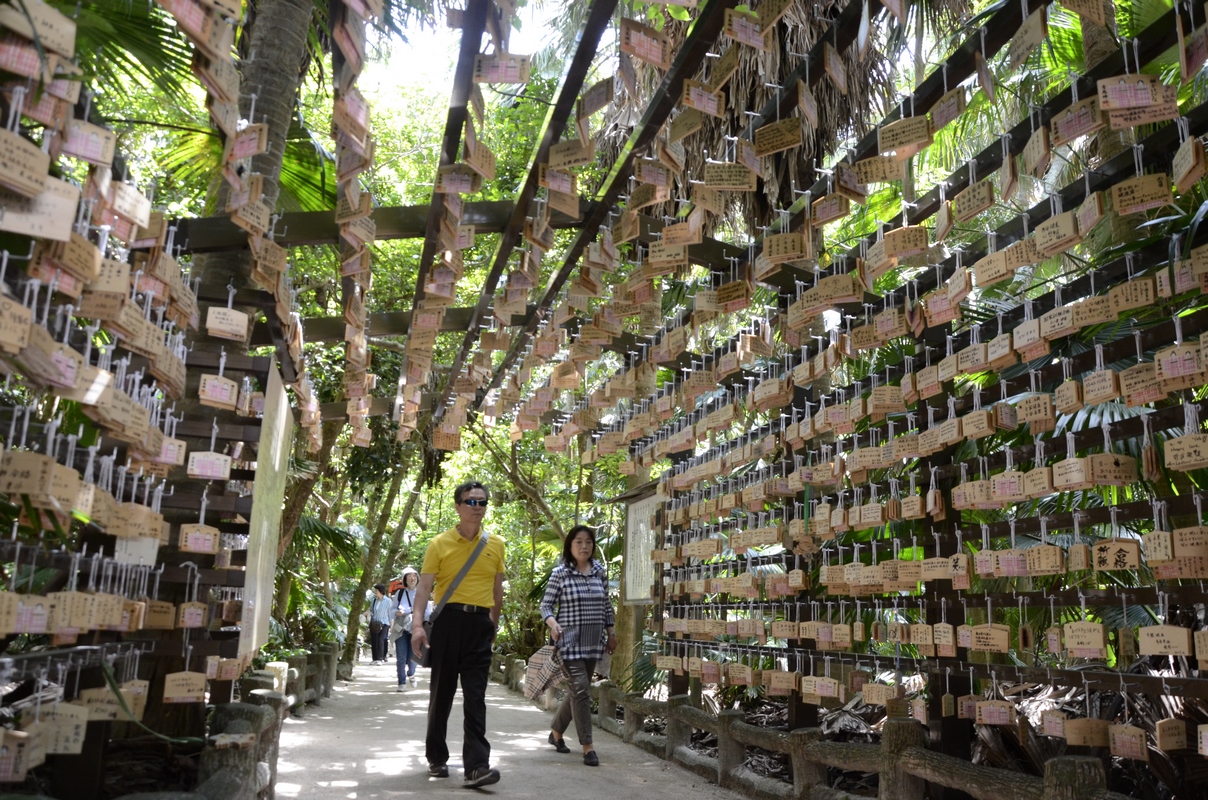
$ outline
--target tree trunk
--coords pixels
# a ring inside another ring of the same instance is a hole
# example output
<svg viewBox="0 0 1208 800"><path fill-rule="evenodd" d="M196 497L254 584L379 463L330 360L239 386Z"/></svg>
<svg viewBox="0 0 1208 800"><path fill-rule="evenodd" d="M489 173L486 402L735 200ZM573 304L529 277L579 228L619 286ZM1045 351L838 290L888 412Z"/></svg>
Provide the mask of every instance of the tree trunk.
<svg viewBox="0 0 1208 800"><path fill-rule="evenodd" d="M289 601L292 587L292 574L279 566L277 572L277 584L275 588L276 593L273 616L284 624L288 622Z"/></svg>
<svg viewBox="0 0 1208 800"><path fill-rule="evenodd" d="M1084 17L1079 17L1081 29L1084 58L1084 72L1088 72L1096 66L1104 59L1118 51L1119 47L1108 27L1098 25ZM1105 17L1110 23L1114 18L1115 11L1111 0L1101 0L1104 6Z"/></svg>
<svg viewBox="0 0 1208 800"><path fill-rule="evenodd" d="M268 208L276 209L280 191L279 183L287 132L290 128L307 54L308 39L316 6L313 0L257 0L255 12L244 29L239 45L245 56L241 62L240 111L246 118L252 108L252 96L255 95L255 119L250 122L265 122L268 126L268 150L252 158L252 171L263 176L263 201ZM194 270L209 284L233 282L236 287L247 287L251 262L250 251L216 254L198 254L194 259ZM219 179L213 193L214 211L220 213L224 212L230 192L226 181Z"/></svg>
<svg viewBox="0 0 1208 800"><path fill-rule="evenodd" d="M402 550L402 541L404 532L412 516L415 505L419 496L419 488L423 482L423 472L421 466L421 472L416 481L413 489L409 494L401 518L392 535L381 573L381 582L388 582L392 576L399 556Z"/></svg>
<svg viewBox="0 0 1208 800"><path fill-rule="evenodd" d="M308 51L308 43L316 7L314 0L257 0L240 37L239 47L242 54L239 108L244 119L250 117L255 94L255 123L267 123L267 150L252 158L250 171L263 177L262 201L269 210L276 210L280 189L279 185L287 135L291 124ZM191 275L200 279L204 296L226 295L221 288L251 289L252 258L249 248L223 253L197 253L193 259ZM230 194L230 186L220 176L212 186L207 200L210 214L224 214ZM216 350L222 345L205 336L194 336L191 345L198 351ZM204 320L211 305L227 305L198 298L199 317ZM279 553L283 551L293 530L284 528ZM239 305L240 309L254 318L259 308ZM185 404L180 410L189 413L194 409ZM281 360L289 359L288 353L279 353Z"/></svg>
<svg viewBox="0 0 1208 800"><path fill-rule="evenodd" d="M282 517L278 549L278 559L282 556L290 544L298 523L313 492L315 486L323 476L330 464L332 451L335 443L344 425L343 421L324 421L322 425L323 439L317 458L317 467L312 477L307 477L293 482L288 486Z"/></svg>
<svg viewBox="0 0 1208 800"><path fill-rule="evenodd" d="M379 542L384 536L385 530L401 487L404 469L395 469L384 501L379 506L381 511L374 524L373 535ZM371 554L371 561L365 562L369 564L375 564L377 559L376 555Z"/></svg>
<svg viewBox="0 0 1208 800"><path fill-rule="evenodd" d="M334 599L331 586L330 561L331 560L330 547L325 543L320 546L319 557L317 568L319 580L322 586L326 602L329 607L334 604Z"/></svg>

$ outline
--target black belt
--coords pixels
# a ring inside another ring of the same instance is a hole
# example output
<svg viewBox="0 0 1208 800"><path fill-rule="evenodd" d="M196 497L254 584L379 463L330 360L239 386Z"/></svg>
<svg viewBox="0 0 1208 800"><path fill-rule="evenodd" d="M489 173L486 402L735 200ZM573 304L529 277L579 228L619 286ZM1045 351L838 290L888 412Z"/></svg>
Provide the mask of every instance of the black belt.
<svg viewBox="0 0 1208 800"><path fill-rule="evenodd" d="M480 614L489 614L493 609L489 607L483 607L474 605L460 604L450 604L446 606L446 610L458 611L463 613Z"/></svg>

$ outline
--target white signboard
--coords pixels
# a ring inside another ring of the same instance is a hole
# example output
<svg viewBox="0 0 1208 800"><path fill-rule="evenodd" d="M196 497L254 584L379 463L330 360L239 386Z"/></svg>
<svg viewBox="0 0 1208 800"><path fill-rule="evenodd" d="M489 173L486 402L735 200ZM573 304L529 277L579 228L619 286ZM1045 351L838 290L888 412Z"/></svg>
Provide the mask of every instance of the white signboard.
<svg viewBox="0 0 1208 800"><path fill-rule="evenodd" d="M288 476L288 462L292 447L295 423L275 360L270 369L257 457L244 592L244 605L238 655L254 652L268 642L269 620L275 586L275 573L284 495Z"/></svg>
<svg viewBox="0 0 1208 800"><path fill-rule="evenodd" d="M655 566L651 559L650 554L656 543L656 535L653 523L654 516L662 501L655 495L628 504L624 564L624 595L621 601L626 605L651 605L651 587L654 580Z"/></svg>

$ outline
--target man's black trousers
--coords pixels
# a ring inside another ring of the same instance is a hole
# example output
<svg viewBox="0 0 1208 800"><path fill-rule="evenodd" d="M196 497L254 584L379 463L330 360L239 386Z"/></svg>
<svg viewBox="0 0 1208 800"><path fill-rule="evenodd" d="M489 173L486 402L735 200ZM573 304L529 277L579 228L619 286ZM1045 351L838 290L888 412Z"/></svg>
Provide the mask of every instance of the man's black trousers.
<svg viewBox="0 0 1208 800"><path fill-rule="evenodd" d="M430 644L432 664L426 745L426 756L429 764L446 764L450 755L446 741L448 722L459 678L463 695L464 719L463 764L466 775L481 767L489 766L490 746L486 738L486 712L485 695L492 655L491 647L495 631L489 613L468 613L451 605L443 609L433 625Z"/></svg>

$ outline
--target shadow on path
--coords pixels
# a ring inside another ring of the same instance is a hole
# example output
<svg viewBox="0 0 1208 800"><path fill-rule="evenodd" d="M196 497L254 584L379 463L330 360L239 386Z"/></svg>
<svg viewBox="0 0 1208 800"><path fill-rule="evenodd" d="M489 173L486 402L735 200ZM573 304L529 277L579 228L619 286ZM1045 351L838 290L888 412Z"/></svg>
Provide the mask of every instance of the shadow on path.
<svg viewBox="0 0 1208 800"><path fill-rule="evenodd" d="M449 725L450 777L444 780L427 778L424 745L428 696L427 670L421 670L422 688L396 693L394 663L380 666L357 665L354 682L338 684L320 709L309 705L303 718L286 720L282 734L276 795L284 800L323 800L404 797L414 795L469 798L473 794L462 786L460 694L454 706ZM589 800L615 800L692 791L693 800L733 800L742 796L716 787L696 775L622 742L619 738L595 728L592 736L602 765L596 769L584 766L573 724L565 737L573 752L559 755L546 741L552 716L496 683L488 685L487 731L492 747L492 765L503 773L500 783L479 792L485 794Z"/></svg>

